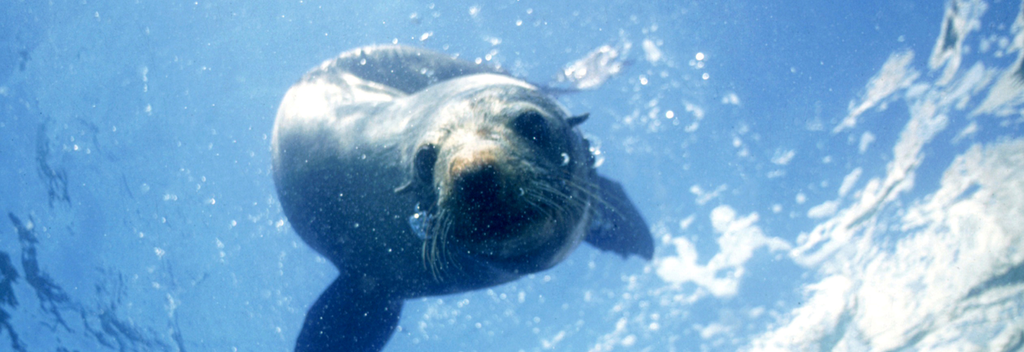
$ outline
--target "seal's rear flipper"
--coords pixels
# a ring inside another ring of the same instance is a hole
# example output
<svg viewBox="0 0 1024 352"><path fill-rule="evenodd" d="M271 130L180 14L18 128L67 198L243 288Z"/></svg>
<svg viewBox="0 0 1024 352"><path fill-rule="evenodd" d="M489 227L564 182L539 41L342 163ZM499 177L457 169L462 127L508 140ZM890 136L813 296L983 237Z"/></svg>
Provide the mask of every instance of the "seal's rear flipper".
<svg viewBox="0 0 1024 352"><path fill-rule="evenodd" d="M625 257L632 253L648 260L653 258L654 245L648 226L628 197L619 183L600 176L595 176L595 182L598 188L598 193L601 199L594 204L596 211L595 217L592 221L585 241L600 249L617 253Z"/></svg>
<svg viewBox="0 0 1024 352"><path fill-rule="evenodd" d="M397 325L403 301L388 293L388 289L372 283L360 284L361 280L348 278L343 269L342 275L331 284L321 295L307 313L303 328L298 337L295 352L332 351L375 352L382 350Z"/></svg>

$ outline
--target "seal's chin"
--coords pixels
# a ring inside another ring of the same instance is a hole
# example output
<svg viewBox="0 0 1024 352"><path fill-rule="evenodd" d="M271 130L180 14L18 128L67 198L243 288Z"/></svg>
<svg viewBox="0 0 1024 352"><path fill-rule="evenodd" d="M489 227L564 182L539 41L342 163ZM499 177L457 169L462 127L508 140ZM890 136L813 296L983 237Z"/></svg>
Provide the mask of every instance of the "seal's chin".
<svg viewBox="0 0 1024 352"><path fill-rule="evenodd" d="M571 230L565 228L545 214L529 209L521 209L506 205L507 209L488 209L478 212L465 212L458 218L452 219L452 227L449 240L452 247L462 254L470 256L504 271L520 273L531 273L549 268L562 259L560 253L569 250Z"/></svg>

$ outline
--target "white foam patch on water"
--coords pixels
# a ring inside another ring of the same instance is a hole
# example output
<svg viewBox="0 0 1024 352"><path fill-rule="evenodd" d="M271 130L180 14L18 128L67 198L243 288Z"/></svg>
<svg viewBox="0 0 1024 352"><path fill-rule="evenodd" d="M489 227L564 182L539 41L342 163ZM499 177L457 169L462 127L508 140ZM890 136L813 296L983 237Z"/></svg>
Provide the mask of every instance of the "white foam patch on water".
<svg viewBox="0 0 1024 352"><path fill-rule="evenodd" d="M699 264L697 250L691 241L681 237L673 238L670 243L676 248L676 255L661 258L657 266L657 273L664 281L676 284L692 282L716 297L730 297L736 294L739 284L745 273L744 265L753 255L755 250L765 247L772 251L788 251L792 246L782 239L766 236L756 223L760 217L756 212L740 218L730 206L720 206L711 211L711 221L717 236L716 240L720 250L704 265Z"/></svg>
<svg viewBox="0 0 1024 352"><path fill-rule="evenodd" d="M807 217L812 218L824 218L835 214L840 204L838 200L832 201L827 201L815 206L808 210Z"/></svg>
<svg viewBox="0 0 1024 352"><path fill-rule="evenodd" d="M719 185L716 189L712 191L708 191L704 190L698 185L694 185L690 187L690 192L696 196L696 204L703 205L712 200L716 198L723 192L729 188L725 185Z"/></svg>
<svg viewBox="0 0 1024 352"><path fill-rule="evenodd" d="M801 234L798 243L792 254L795 260L806 266L816 266L852 241L856 234L871 222L882 207L913 187L915 171L925 157L920 149L948 125L947 113L953 109L957 103L978 89L964 89L965 82L985 83L970 72L957 82L947 87L931 86L905 98L911 116L892 151L892 159L886 167L885 178L872 178L859 193L857 199L849 207L839 210L836 215L818 226L809 233ZM894 58L906 58L913 57L912 51L892 55L882 70L868 86L878 86L879 77L891 77L883 80L893 81L918 76L911 68L906 67L907 61L898 65L893 63ZM864 100L865 102L882 103L880 98ZM861 111L867 111L875 105L862 105ZM911 88L912 80L900 86ZM891 91L887 96L897 92Z"/></svg>
<svg viewBox="0 0 1024 352"><path fill-rule="evenodd" d="M913 59L913 52L907 51L892 54L884 64L881 71L870 80L863 95L858 102L851 101L848 115L833 130L833 134L855 126L860 115L872 108L879 107L881 103L891 98L893 94L902 89L907 89L920 74L909 66Z"/></svg>
<svg viewBox="0 0 1024 352"><path fill-rule="evenodd" d="M984 100L976 110L971 115L990 114L998 116L1011 116L1019 114L1019 110L1014 107L1024 103L1024 78L1019 70L1024 66L1024 12L1020 12L1012 26L1012 30L1015 34L1010 46L1009 50L1017 51L1018 56L1013 65L1003 71Z"/></svg>
<svg viewBox="0 0 1024 352"><path fill-rule="evenodd" d="M721 100L722 104L731 105L740 105L740 99L738 95L734 92L729 92L723 96Z"/></svg>
<svg viewBox="0 0 1024 352"><path fill-rule="evenodd" d="M845 176L841 185L838 191L838 195L841 197L845 197L853 187L863 172L863 169L858 167L850 172L847 176Z"/></svg>
<svg viewBox="0 0 1024 352"><path fill-rule="evenodd" d="M785 314L774 327L752 341L746 349L762 351L823 350L1002 350L1018 349L1024 340L1024 209L1024 139L1004 139L989 145L974 144L954 159L944 172L937 191L919 199L896 200L913 187L917 168L925 159L924 144L955 142L975 133L978 124L972 122L950 141L932 141L972 99L988 90L987 98L972 115L978 117L979 112L997 116L1003 111L1020 111L1022 85L1004 84L1021 62L1002 69L987 68L979 62L962 72L958 42L953 50L932 55L932 70L944 70L935 82L913 82L919 76L909 65L913 52L895 53L869 84L862 102L851 105L851 114L835 128L835 132L854 126L858 116L902 95L909 110L910 119L900 134L884 176L870 179L859 190L852 190L863 172L860 167L846 176L839 192L841 198L854 193L850 204L800 237L790 255L794 261L816 272L822 280L804 286L804 304ZM956 11L947 11L946 25L956 26L965 36L985 6L977 2L955 1ZM825 202L807 215L825 215L833 203ZM1020 44L1024 21L1019 17L1013 28Z"/></svg>
<svg viewBox="0 0 1024 352"><path fill-rule="evenodd" d="M642 48L644 52L646 60L652 64L662 60L663 54L655 42L650 39L644 39L642 42Z"/></svg>
<svg viewBox="0 0 1024 352"><path fill-rule="evenodd" d="M771 160L772 163L778 165L787 165L794 158L796 154L796 150L789 150L777 149L775 153Z"/></svg>
<svg viewBox="0 0 1024 352"><path fill-rule="evenodd" d="M929 66L933 71L944 67L941 78L937 82L940 86L948 83L956 73L961 65L964 53L964 42L970 33L981 29L981 18L988 6L985 2L974 0L954 0L947 5L942 25L941 33L934 46L932 54L929 59Z"/></svg>
<svg viewBox="0 0 1024 352"><path fill-rule="evenodd" d="M864 170L858 167L845 176L838 190L838 198L833 200L826 201L809 209L806 215L809 218L816 219L827 218L836 214L844 199L859 179Z"/></svg>
<svg viewBox="0 0 1024 352"><path fill-rule="evenodd" d="M988 335L997 334L1006 327L1024 332L1024 321L1018 314L1023 304L1024 284L1017 282L985 289L985 281L1024 264L1024 219L1021 214L1024 204L1024 139L984 147L976 146L957 158L944 174L941 189L910 207L898 222L899 230L907 233L890 251L882 249L872 236L886 231L887 224L875 224L863 227L857 236L820 268L826 279L806 287L806 304L792 311L784 324L755 340L751 346L756 350L802 350L818 344L830 336L837 336L834 347L844 351L866 346L882 351L905 347L917 337L924 336L916 345L937 348L954 341L961 347L999 350L998 346L960 338L950 340L942 336L965 336L969 330Z"/></svg>
<svg viewBox="0 0 1024 352"><path fill-rule="evenodd" d="M861 136L858 149L861 154L864 154L872 142L876 139L874 135L870 131L865 131Z"/></svg>

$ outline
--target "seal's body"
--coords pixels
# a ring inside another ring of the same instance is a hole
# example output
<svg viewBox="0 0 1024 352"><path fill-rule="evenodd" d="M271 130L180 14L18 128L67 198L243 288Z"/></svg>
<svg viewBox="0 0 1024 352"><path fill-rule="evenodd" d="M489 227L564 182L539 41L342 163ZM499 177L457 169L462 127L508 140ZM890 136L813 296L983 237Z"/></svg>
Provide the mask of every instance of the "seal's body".
<svg viewBox="0 0 1024 352"><path fill-rule="evenodd" d="M396 327L403 299L453 293L501 284L557 264L584 240L606 250L652 258L653 244L647 227L618 184L596 175L588 144L575 127L587 117L570 117L560 105L533 86L488 67L456 60L441 54L400 46L364 47L349 51L311 71L288 91L278 111L273 138L274 179L284 211L298 235L337 266L341 274L309 310L295 350L379 351Z"/></svg>

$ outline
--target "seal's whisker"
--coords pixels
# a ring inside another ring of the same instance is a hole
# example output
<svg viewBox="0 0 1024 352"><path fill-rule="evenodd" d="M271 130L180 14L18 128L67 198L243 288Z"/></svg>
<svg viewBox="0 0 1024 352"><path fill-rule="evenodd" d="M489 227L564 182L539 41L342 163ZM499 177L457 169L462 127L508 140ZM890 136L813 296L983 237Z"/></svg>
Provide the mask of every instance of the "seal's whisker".
<svg viewBox="0 0 1024 352"><path fill-rule="evenodd" d="M446 270L449 263L449 258L447 252L447 244L449 240L448 235L450 228L451 223L451 219L447 216L446 216L442 225L442 228L438 240L440 244L437 249L436 253L438 262L442 273Z"/></svg>
<svg viewBox="0 0 1024 352"><path fill-rule="evenodd" d="M444 259L438 244L439 241L444 241L450 218L447 211L442 208L438 211L434 219L430 224L429 231L430 236L424 243L423 255L425 261L429 263L429 268L434 279L441 282L444 278L443 274L444 270Z"/></svg>
<svg viewBox="0 0 1024 352"><path fill-rule="evenodd" d="M566 186L571 188L592 198L599 198L596 190L593 184L586 182L578 176L562 173L556 173L550 176L558 181L562 181ZM588 185L586 187L582 185Z"/></svg>
<svg viewBox="0 0 1024 352"><path fill-rule="evenodd" d="M528 197L528 198L544 210L548 215L555 215L550 211L559 212L556 205L553 201L554 196L552 196L551 191L544 189L546 185L540 184L534 184L530 186L530 191L525 193Z"/></svg>
<svg viewBox="0 0 1024 352"><path fill-rule="evenodd" d="M421 248L421 258L424 268L425 269L430 271L434 279L437 280L436 272L432 258L431 250L434 240L436 237L436 223L439 219L436 217L427 222L424 231L426 233L426 237L423 242ZM435 212L436 207L432 206L426 213L431 214Z"/></svg>
<svg viewBox="0 0 1024 352"><path fill-rule="evenodd" d="M564 222L574 217L575 210L581 208L582 204L579 199L567 197L562 191L543 183L538 183L532 187L535 191L531 192L543 209L550 209L546 212L550 214L548 217L559 222Z"/></svg>
<svg viewBox="0 0 1024 352"><path fill-rule="evenodd" d="M437 223L441 218L440 213L429 224L428 232L429 236L424 243L424 259L431 264L429 268L434 279L438 279L437 275L436 264L434 258L434 252L436 245L436 241L437 235L436 231Z"/></svg>
<svg viewBox="0 0 1024 352"><path fill-rule="evenodd" d="M545 206L546 202L542 199L543 195L539 194L531 187L529 192L524 191L522 199L523 203L524 202L532 208L541 213L546 217L549 218L555 217L551 210L549 206Z"/></svg>
<svg viewBox="0 0 1024 352"><path fill-rule="evenodd" d="M567 198L564 192L555 188L548 184L543 182L534 182L531 187L537 195L538 199L550 205L556 205L552 203L556 199Z"/></svg>
<svg viewBox="0 0 1024 352"><path fill-rule="evenodd" d="M438 244L435 251L435 259L438 264L440 274L444 274L448 266L451 262L447 250L447 245L449 241L449 237L452 221L450 213L445 210L441 230L437 239Z"/></svg>
<svg viewBox="0 0 1024 352"><path fill-rule="evenodd" d="M612 210L614 212L618 212L617 208L603 199L600 195L596 185L588 182L578 182L573 179L562 179L566 185L582 193L591 201L601 204L604 208Z"/></svg>
<svg viewBox="0 0 1024 352"><path fill-rule="evenodd" d="M547 182L536 182L535 185L536 189L545 193L547 199L552 201L557 199L563 201L565 204L558 204L561 206L575 206L582 205L585 201L584 197L575 196L569 192L558 188ZM566 182L566 185L572 185L572 182ZM584 188L574 188L582 191Z"/></svg>
<svg viewBox="0 0 1024 352"><path fill-rule="evenodd" d="M448 262L454 265L457 270L462 271L463 271L462 265L461 261L457 260L450 260L446 262ZM447 252L447 250L445 250L445 256L449 255L452 252ZM454 220L449 222L449 226L451 227L451 226L454 221Z"/></svg>
<svg viewBox="0 0 1024 352"><path fill-rule="evenodd" d="M429 238L424 240L421 246L421 260L424 270L432 270L432 265L428 259L428 252L429 244L431 241ZM436 275L434 278L436 279Z"/></svg>

